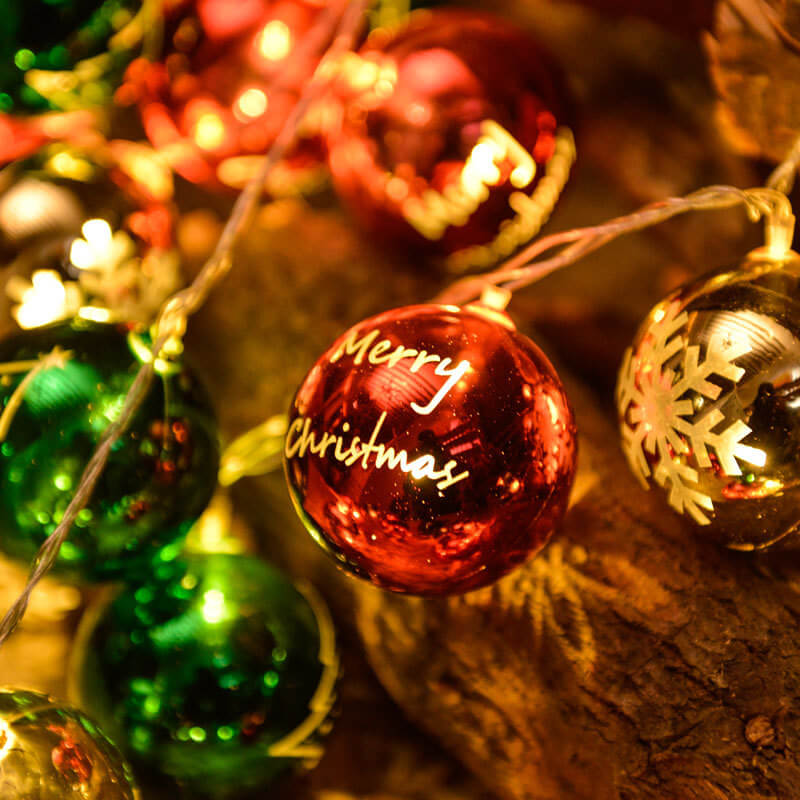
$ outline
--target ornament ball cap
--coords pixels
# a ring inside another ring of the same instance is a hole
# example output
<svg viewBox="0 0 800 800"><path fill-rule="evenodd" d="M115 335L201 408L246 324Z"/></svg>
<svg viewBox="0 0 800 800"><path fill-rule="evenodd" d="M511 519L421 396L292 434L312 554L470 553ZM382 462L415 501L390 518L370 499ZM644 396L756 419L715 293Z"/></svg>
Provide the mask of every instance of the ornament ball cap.
<svg viewBox="0 0 800 800"><path fill-rule="evenodd" d="M516 330L515 324L505 310L511 299L512 294L509 290L490 285L484 289L479 300L465 305L464 310L481 315L511 330Z"/></svg>

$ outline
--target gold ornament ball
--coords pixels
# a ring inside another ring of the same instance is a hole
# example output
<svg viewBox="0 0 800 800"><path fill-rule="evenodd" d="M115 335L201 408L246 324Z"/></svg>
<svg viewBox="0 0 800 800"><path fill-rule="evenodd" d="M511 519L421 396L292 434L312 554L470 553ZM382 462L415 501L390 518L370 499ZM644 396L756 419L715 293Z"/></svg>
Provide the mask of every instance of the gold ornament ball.
<svg viewBox="0 0 800 800"><path fill-rule="evenodd" d="M795 534L800 524L800 256L792 251L779 258L770 257L766 248L752 252L740 265L708 275L677 290L651 310L624 357L617 384L617 404L624 450L632 469L645 487L655 483L666 492L669 505L694 523L698 534L737 550L749 550L800 544Z"/></svg>
<svg viewBox="0 0 800 800"><path fill-rule="evenodd" d="M0 797L4 800L139 800L140 796L136 788L131 770L118 750L93 723L79 711L39 693L0 688Z"/></svg>

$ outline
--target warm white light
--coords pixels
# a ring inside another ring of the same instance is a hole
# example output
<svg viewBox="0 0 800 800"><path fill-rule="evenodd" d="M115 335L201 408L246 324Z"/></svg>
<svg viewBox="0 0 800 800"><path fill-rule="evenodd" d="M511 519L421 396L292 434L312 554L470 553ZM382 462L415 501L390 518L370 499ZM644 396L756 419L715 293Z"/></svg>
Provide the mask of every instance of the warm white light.
<svg viewBox="0 0 800 800"><path fill-rule="evenodd" d="M71 283L65 286L57 272L50 270L39 270L33 274L30 286L19 292L20 305L13 309L13 314L20 327L27 329L38 327L66 318L75 313L80 305L81 293L77 286Z"/></svg>
<svg viewBox="0 0 800 800"><path fill-rule="evenodd" d="M532 182L535 176L535 166L528 163L517 165L510 174L510 182L514 187L519 189L523 188Z"/></svg>
<svg viewBox="0 0 800 800"><path fill-rule="evenodd" d="M741 444L737 446L735 453L736 457L756 467L765 467L767 456L766 452L760 449L747 446Z"/></svg>
<svg viewBox="0 0 800 800"><path fill-rule="evenodd" d="M70 231L79 225L83 215L76 197L64 187L30 178L24 178L0 195L0 226L6 238L15 243L29 236L57 230Z"/></svg>
<svg viewBox="0 0 800 800"><path fill-rule="evenodd" d="M112 231L108 221L97 218L88 220L82 225L82 233L85 239L97 250L109 249L111 245L112 235Z"/></svg>
<svg viewBox="0 0 800 800"><path fill-rule="evenodd" d="M337 66L340 73L351 89L357 93L372 91L382 98L388 97L394 90L397 80L397 68L393 61L389 61L385 64L379 64L370 57L362 57L354 53L349 53L342 57ZM407 117L412 124L424 124L424 120L413 120L419 113L419 109L425 114L425 108L421 106L412 106L407 112ZM368 98L360 98L359 102L368 101Z"/></svg>
<svg viewBox="0 0 800 800"><path fill-rule="evenodd" d="M223 121L217 113L212 112L208 112L201 115L195 124L194 133L194 140L200 148L207 150L213 150L219 147L224 142L225 136L225 127Z"/></svg>
<svg viewBox="0 0 800 800"><path fill-rule="evenodd" d="M224 618L225 612L225 596L221 591L214 589L205 592L203 598L203 607L202 611L204 619L211 624L219 623Z"/></svg>
<svg viewBox="0 0 800 800"><path fill-rule="evenodd" d="M292 35L288 26L283 22L279 20L273 20L264 27L259 37L258 48L260 53L266 60L273 61L279 61L285 58L290 52L292 43Z"/></svg>
<svg viewBox="0 0 800 800"><path fill-rule="evenodd" d="M257 88L250 88L241 93L237 101L237 108L245 117L254 118L260 116L267 110L268 104L268 99L265 93L261 90Z"/></svg>
<svg viewBox="0 0 800 800"><path fill-rule="evenodd" d="M0 719L0 762L2 762L15 745L16 740L16 736L7 721Z"/></svg>
<svg viewBox="0 0 800 800"><path fill-rule="evenodd" d="M131 332L128 336L128 343L132 351L141 363L150 363L153 359L153 354L148 345L137 333ZM181 369L180 365L160 356L155 359L155 371L161 375L173 374ZM164 346L161 352L168 356L180 355L183 345L179 338L173 336Z"/></svg>
<svg viewBox="0 0 800 800"><path fill-rule="evenodd" d="M420 233L433 240L440 239L449 225L463 225L469 217L489 196L490 188L499 184L503 176L500 166L510 161L513 166L508 178L514 188L520 189L531 183L536 174L536 163L522 145L502 126L491 120L482 122L481 131L482 135L473 147L462 168L458 182L448 187L441 193L429 189L419 197L409 197L403 204L403 212L407 219ZM532 202L527 196L519 194L528 202ZM509 234L504 231L498 241Z"/></svg>
<svg viewBox="0 0 800 800"><path fill-rule="evenodd" d="M794 255L791 249L794 237L796 219L792 211L791 204L785 195L772 191L775 198L774 210L766 215L765 221L766 257L776 261L782 261Z"/></svg>
<svg viewBox="0 0 800 800"><path fill-rule="evenodd" d="M85 182L91 180L94 173L94 169L88 161L77 157L66 151L61 151L53 156L47 163L47 166L58 175L75 180Z"/></svg>
<svg viewBox="0 0 800 800"><path fill-rule="evenodd" d="M83 270L102 271L109 274L135 255L135 246L130 236L124 231L113 232L111 227L107 221L98 218L86 221L82 227L83 238L77 238L71 244L69 257L72 264L79 269Z"/></svg>
<svg viewBox="0 0 800 800"><path fill-rule="evenodd" d="M102 323L109 322L112 317L111 313L108 309L94 306L85 306L80 309L79 314L78 314L81 318L96 322Z"/></svg>
<svg viewBox="0 0 800 800"><path fill-rule="evenodd" d="M486 141L475 144L468 162L472 162L477 173L485 176L492 182L496 182L500 176L499 171L495 163L495 158L497 154L497 149L491 142Z"/></svg>
<svg viewBox="0 0 800 800"><path fill-rule="evenodd" d="M113 235L112 230L108 222L102 219L90 219L84 223L81 230L84 238L74 240L70 248L70 260L72 264L80 269L96 269L100 267L112 267Z"/></svg>
<svg viewBox="0 0 800 800"><path fill-rule="evenodd" d="M92 251L88 243L82 239L77 239L73 241L70 250L70 260L72 264L80 269L90 269L94 264L94 259Z"/></svg>

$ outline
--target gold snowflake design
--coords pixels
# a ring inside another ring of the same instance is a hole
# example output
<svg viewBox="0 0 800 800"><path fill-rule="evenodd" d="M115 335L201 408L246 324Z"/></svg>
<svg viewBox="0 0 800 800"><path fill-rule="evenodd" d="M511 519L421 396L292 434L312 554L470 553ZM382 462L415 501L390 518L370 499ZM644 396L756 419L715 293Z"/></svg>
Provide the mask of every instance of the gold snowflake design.
<svg viewBox="0 0 800 800"><path fill-rule="evenodd" d="M749 351L750 345L745 339L713 334L705 347L704 358L699 345L689 345L685 333L689 318L678 301L656 309L652 323L636 350L629 348L624 356L617 383L616 402L620 418L624 452L634 473L646 489L651 475L657 484L668 490L668 503L680 513L688 513L699 525L711 524L704 511L714 512L712 498L698 487L699 472L680 457L690 453L699 469L712 468L711 449L716 457L716 467L726 476L741 475L739 460L763 466L764 452L741 443L752 430L739 418L720 430L714 431L725 418L716 406L702 413L703 402L695 402L686 394L692 391L697 399L718 400L723 390L708 378L725 378L737 384L746 372L734 361ZM668 366L679 353L677 369ZM647 454L656 457L653 467Z"/></svg>

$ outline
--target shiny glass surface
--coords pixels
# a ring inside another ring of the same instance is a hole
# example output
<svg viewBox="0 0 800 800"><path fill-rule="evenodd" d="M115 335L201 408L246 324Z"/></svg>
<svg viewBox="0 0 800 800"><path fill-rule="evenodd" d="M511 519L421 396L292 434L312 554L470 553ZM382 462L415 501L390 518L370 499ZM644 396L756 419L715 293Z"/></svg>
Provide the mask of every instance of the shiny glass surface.
<svg viewBox="0 0 800 800"><path fill-rule="evenodd" d="M58 524L79 483L81 474L107 427L118 417L142 357L150 354L143 340L130 337L127 327L75 321L20 333L0 342L0 405L8 420L8 432L0 446L0 550L27 564ZM216 485L218 450L216 424L207 396L193 374L178 361L157 376L127 432L113 449L88 505L80 513L56 561L56 572L70 579L92 581L131 575L159 562L163 548L174 547L207 504ZM62 366L49 366L28 378L37 359L57 346L71 354Z"/></svg>
<svg viewBox="0 0 800 800"><path fill-rule="evenodd" d="M166 3L166 53L158 63L140 59L129 67L121 93L127 102L138 102L146 135L157 150L168 150L170 163L185 179L214 188L226 187L240 189L256 171L262 155L270 147L291 112L306 81L311 77L319 55L318 48L303 47L303 37L312 30L325 4L312 0L180 0ZM320 141L310 132L310 122L300 132L301 141L280 165L284 183L320 163ZM279 187L280 180L274 176L272 189Z"/></svg>
<svg viewBox="0 0 800 800"><path fill-rule="evenodd" d="M295 506L314 539L346 569L390 590L419 594L445 594L462 592L489 584L535 553L545 542L565 510L576 461L575 426L569 404L555 371L535 344L515 331L507 317L478 308L425 305L396 309L361 322L339 338L312 368L293 400L285 451L286 474Z"/></svg>
<svg viewBox="0 0 800 800"><path fill-rule="evenodd" d="M459 10L437 10L412 16L410 23L389 36L383 30L369 40L356 58L344 62L339 83L344 105L341 125L329 131L329 161L336 190L367 228L383 240L387 238L445 256L497 239L502 223L521 213L522 204L511 202L512 195L529 196L540 180L556 148L556 131L565 122L564 95L555 69L540 46L525 33L488 14Z"/></svg>
<svg viewBox="0 0 800 800"><path fill-rule="evenodd" d="M160 567L149 580L125 588L109 604L90 611L78 635L78 679L81 702L107 727L141 769L170 777L207 797L241 796L242 791L261 786L282 772L321 755L320 734L327 729L338 667L329 618L316 594L302 594L279 571L250 556L214 554L183 559Z"/></svg>
<svg viewBox="0 0 800 800"><path fill-rule="evenodd" d="M740 264L705 277L676 291L653 309L636 336L626 382L634 390L621 393L620 413L624 440L634 469L641 478L662 484L671 505L696 523L698 534L737 549L765 548L775 545L796 545L800 494L800 257L791 252L783 261L770 260L757 251ZM645 426L651 432L636 446L631 446ZM626 371L623 367L620 388L626 381Z"/></svg>
<svg viewBox="0 0 800 800"><path fill-rule="evenodd" d="M138 800L139 796L130 767L117 749L90 719L81 712L42 694L22 690L0 689L0 796L7 800Z"/></svg>

